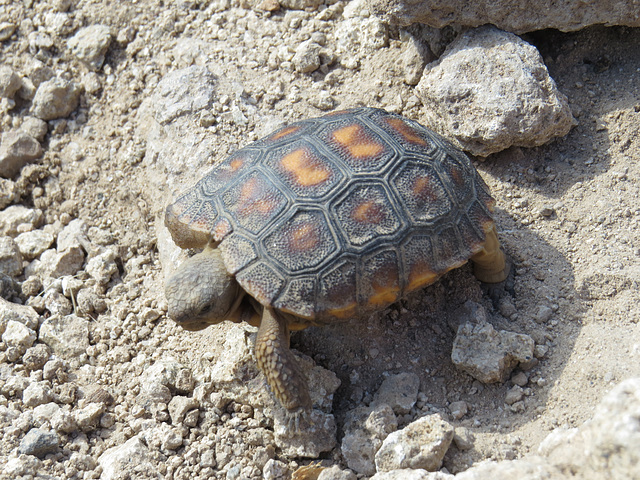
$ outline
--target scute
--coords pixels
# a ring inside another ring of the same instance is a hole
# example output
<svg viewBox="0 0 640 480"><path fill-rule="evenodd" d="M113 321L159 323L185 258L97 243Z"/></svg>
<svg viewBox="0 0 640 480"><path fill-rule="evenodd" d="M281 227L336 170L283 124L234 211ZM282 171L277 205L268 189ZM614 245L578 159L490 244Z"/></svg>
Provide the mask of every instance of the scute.
<svg viewBox="0 0 640 480"><path fill-rule="evenodd" d="M329 151L331 158L344 162L353 173L381 171L391 159L397 156L394 146L366 124L354 116L346 115L328 125L318 133L318 138Z"/></svg>
<svg viewBox="0 0 640 480"><path fill-rule="evenodd" d="M403 223L397 210L396 203L388 190L381 183L361 182L356 184L352 184L346 195L337 202L332 212L346 240L352 245L359 247L363 246L370 242L394 235L403 227Z"/></svg>
<svg viewBox="0 0 640 480"><path fill-rule="evenodd" d="M290 218L274 227L264 240L263 245L269 259L279 263L290 275L315 267L324 262L332 255L338 251L338 246L325 214L321 209L297 209Z"/></svg>
<svg viewBox="0 0 640 480"><path fill-rule="evenodd" d="M300 140L292 142L281 148L268 152L265 157L265 164L276 176L276 180L285 185L297 198L320 198L343 181L345 175L342 168L329 158L314 145L307 141Z"/></svg>
<svg viewBox="0 0 640 480"><path fill-rule="evenodd" d="M253 234L257 234L274 220L286 207L288 200L272 182L259 171L255 170L245 175L241 176L239 180L224 191L221 196L224 210L229 214L236 225Z"/></svg>
<svg viewBox="0 0 640 480"><path fill-rule="evenodd" d="M407 293L430 284L451 269L459 266L482 249L487 234L493 227L492 212L494 201L468 158L440 136L416 122L382 110L361 108L334 112L326 116L290 124L236 152L211 170L196 186L167 209L166 222L176 240L196 247L208 241L218 242L225 265L248 293L262 303L299 317L302 324L327 322L355 317L390 304Z"/></svg>

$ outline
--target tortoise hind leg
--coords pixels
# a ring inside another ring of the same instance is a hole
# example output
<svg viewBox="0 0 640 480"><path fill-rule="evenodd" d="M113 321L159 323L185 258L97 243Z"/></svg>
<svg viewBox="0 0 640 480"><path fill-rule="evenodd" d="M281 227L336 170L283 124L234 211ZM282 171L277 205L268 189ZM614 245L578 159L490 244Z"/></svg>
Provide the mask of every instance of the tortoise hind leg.
<svg viewBox="0 0 640 480"><path fill-rule="evenodd" d="M470 258L474 265L474 274L481 282L490 283L498 283L504 281L509 275L511 265L500 246L495 225L487 232L485 243L482 250Z"/></svg>
<svg viewBox="0 0 640 480"><path fill-rule="evenodd" d="M298 423L300 416L310 411L312 407L307 380L301 370L297 360L289 348L289 334L286 319L270 308L265 308L255 342L255 353L258 366L265 376L268 383L277 400L286 408L289 414L293 416L295 423Z"/></svg>

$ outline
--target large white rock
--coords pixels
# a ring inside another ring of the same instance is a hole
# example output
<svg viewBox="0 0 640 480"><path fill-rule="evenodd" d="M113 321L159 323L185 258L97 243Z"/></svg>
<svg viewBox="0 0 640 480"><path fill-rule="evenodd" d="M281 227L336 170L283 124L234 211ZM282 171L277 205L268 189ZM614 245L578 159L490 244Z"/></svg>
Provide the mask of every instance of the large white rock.
<svg viewBox="0 0 640 480"><path fill-rule="evenodd" d="M617 25L640 26L640 10L636 1L630 0L603 0L586 2L571 0L535 0L503 1L479 0L472 2L461 0L456 1L444 0L368 0L373 12L391 17L394 21L404 25L415 23L422 23L438 28L450 25L462 27L475 27L486 24L492 24L502 29L516 33L522 33L549 28L565 31L575 31L590 25L603 24L607 26Z"/></svg>
<svg viewBox="0 0 640 480"><path fill-rule="evenodd" d="M467 31L449 45L440 59L426 66L422 78L416 88L424 104L427 117L424 123L456 142L463 149L475 155L486 156L513 146L530 147L542 145L554 138L566 135L575 123L565 95L558 90L538 52L534 47L513 34L489 26Z"/></svg>
<svg viewBox="0 0 640 480"><path fill-rule="evenodd" d="M454 427L443 419L439 413L422 417L408 425L404 428L388 435L375 455L376 470L379 472L400 469L423 469L427 471L436 471L441 467L443 459L453 439L454 433Z"/></svg>

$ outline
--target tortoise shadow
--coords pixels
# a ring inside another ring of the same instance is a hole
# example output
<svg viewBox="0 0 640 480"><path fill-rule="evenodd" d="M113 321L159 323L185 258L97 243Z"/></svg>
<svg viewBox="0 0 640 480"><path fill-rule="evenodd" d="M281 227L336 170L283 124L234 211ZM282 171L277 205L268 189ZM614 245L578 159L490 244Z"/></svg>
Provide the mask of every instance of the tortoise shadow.
<svg viewBox="0 0 640 480"><path fill-rule="evenodd" d="M292 346L313 358L322 366L334 372L343 381L335 396L334 413L340 427L350 409L369 404L386 375L407 372L415 373L420 379L420 396L414 411L404 419L399 419L400 428L414 417L436 412L444 413L454 425L472 428L484 432L495 432L498 425L501 433L517 430L520 425L534 420L535 412L544 408L551 390L560 377L579 333L583 308L575 288L572 268L559 251L530 229L524 228L503 212L497 212L503 246L515 263L515 297L512 301L517 313L506 319L473 275L469 264L450 272L433 285L413 294L376 315L347 323L307 329L292 335ZM496 384L482 384L469 375L457 369L450 358L461 308L470 299L486 308L489 322L497 330L505 330L528 335L535 340L539 352L547 352L525 374L529 379L521 405L513 409L505 403L506 394L513 384L510 380ZM469 413L456 421L450 415L450 403L464 400L469 407ZM549 320L539 323L535 320L540 306L547 306L555 311ZM511 299L506 293L502 298Z"/></svg>
<svg viewBox="0 0 640 480"><path fill-rule="evenodd" d="M550 198L559 198L578 183L587 182L606 173L613 167L613 157L625 152L630 146L633 138L621 138L615 122L622 111L637 111L637 67L640 63L640 30L626 27L611 27L595 26L575 32L565 33L553 30L546 30L523 35L524 39L536 46L542 56L551 76L557 84L560 91L567 95L571 109L579 123L566 136L539 147L527 149L513 148L487 157L487 164L493 164L499 177L511 180L513 184L546 195ZM628 48L634 44L638 48Z"/></svg>

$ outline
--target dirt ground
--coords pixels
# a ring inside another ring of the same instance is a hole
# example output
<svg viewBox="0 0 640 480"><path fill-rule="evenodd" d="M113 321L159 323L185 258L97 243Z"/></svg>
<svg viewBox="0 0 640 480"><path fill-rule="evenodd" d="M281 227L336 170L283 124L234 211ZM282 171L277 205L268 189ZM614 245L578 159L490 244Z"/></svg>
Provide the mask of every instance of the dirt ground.
<svg viewBox="0 0 640 480"><path fill-rule="evenodd" d="M474 448L466 452L450 451L444 464L453 473L480 459L516 458L533 451L551 430L559 426L576 427L589 418L598 400L622 379L640 375L640 309L638 298L640 275L640 170L640 29L594 27L572 33L544 31L523 36L539 49L553 79L568 98L578 125L564 138L534 149L514 148L475 162L497 201L496 219L502 241L515 265L514 311L504 316L466 266L447 275L436 284L364 322L296 333L292 345L338 375L342 381L333 406L339 426L347 411L368 401L387 373L414 372L421 378L421 401L445 412L451 402L465 400L470 413L452 423L470 428L475 436ZM36 54L25 39L30 30L43 23L48 11L68 12L75 27L100 23L111 27L114 37L103 67L97 74L102 87L94 93L83 93L80 107L65 120L50 121L39 175L28 181L17 203L43 209L48 224L68 214L111 234L119 254L119 277L106 293L108 311L91 319L97 327L147 307L164 309L162 274L157 258L155 225L173 190L150 191L141 171L148 167L137 125L137 109L167 72L199 62L211 67L216 75L241 85L258 110L287 121L324 114L327 98L338 108L362 105L394 109L420 122L423 113L397 62L402 45L399 32L391 27L388 45L361 57L358 69L346 69L336 62L311 74L269 67L269 52L295 45L312 30L324 34L328 51L339 15L324 21L313 20L314 14L285 12L265 13L220 2L167 2L148 0L112 3L84 1L67 10L64 1L48 1L1 6L20 28L19 39L0 43L0 60L26 76L33 57L79 81L89 72L64 49L69 34L54 36L54 47ZM495 327L527 334L549 350L528 372L523 403L512 409L504 400L513 383L483 385L455 369L450 359L455 311L469 298L487 307ZM126 346L132 358L143 353L154 359L169 356L194 367L219 340L226 327L221 325L196 334L182 331L164 316L153 323L144 343L130 336ZM247 114L244 126L229 119L222 103L216 124L210 128L219 158L265 133L261 114ZM177 55L176 45L188 36L208 45L204 56ZM2 130L15 125L26 112L20 104L3 116ZM118 400L127 397L115 380L102 376L98 381ZM553 310L550 319L538 319L542 307ZM337 450L326 458L340 463ZM261 28L270 33L265 36L255 35Z"/></svg>

